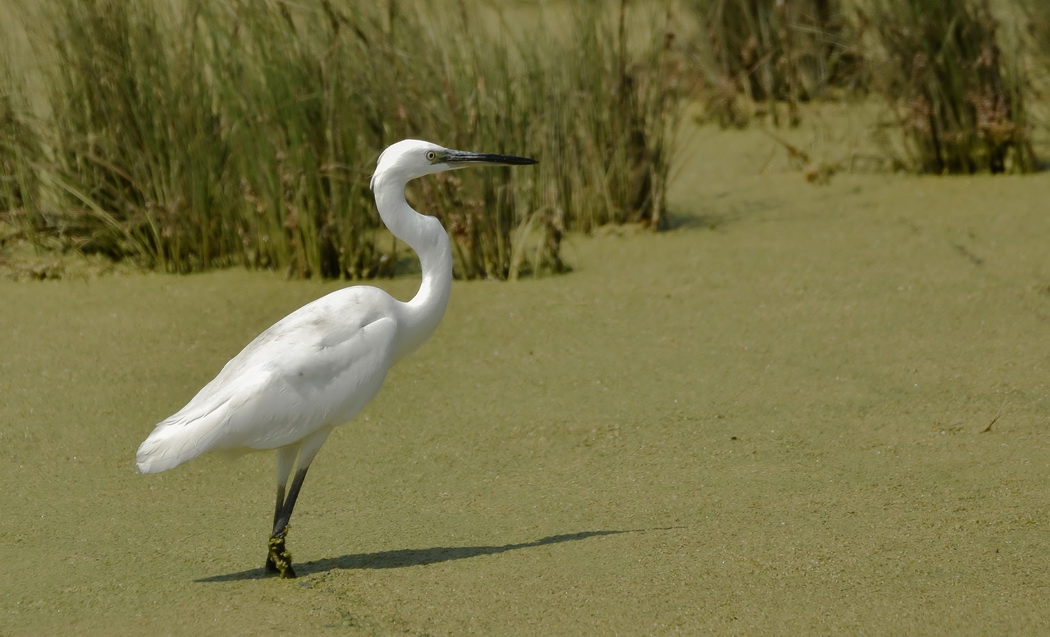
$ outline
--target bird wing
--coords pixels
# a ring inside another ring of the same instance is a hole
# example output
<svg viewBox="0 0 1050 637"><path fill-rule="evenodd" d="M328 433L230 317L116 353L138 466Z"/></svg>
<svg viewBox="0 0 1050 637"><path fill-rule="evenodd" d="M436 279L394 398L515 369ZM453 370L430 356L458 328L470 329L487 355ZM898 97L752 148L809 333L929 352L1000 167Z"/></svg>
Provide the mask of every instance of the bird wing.
<svg viewBox="0 0 1050 637"><path fill-rule="evenodd" d="M342 338L329 334L317 340L308 348L299 347L267 366L260 376L249 381L255 383L251 391L239 393L245 400L236 406L227 426L228 434L220 444L222 448L271 449L293 443L322 428L340 425L354 417L379 391L392 361L396 331L396 320L385 317L369 323Z"/></svg>
<svg viewBox="0 0 1050 637"><path fill-rule="evenodd" d="M138 449L137 466L143 474L167 470L213 449L271 449L291 444L322 428L345 423L376 395L393 360L397 332L396 301L376 288L356 287L335 292L295 311L258 336L223 367L222 371L177 413L160 423Z"/></svg>

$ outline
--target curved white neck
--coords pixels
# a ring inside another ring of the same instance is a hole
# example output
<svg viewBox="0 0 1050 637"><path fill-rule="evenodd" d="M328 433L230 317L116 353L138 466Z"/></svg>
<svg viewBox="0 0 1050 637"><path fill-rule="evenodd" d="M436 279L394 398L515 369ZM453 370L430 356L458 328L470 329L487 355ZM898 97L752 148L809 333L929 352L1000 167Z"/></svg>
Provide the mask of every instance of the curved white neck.
<svg viewBox="0 0 1050 637"><path fill-rule="evenodd" d="M406 336L398 346L396 358L400 359L422 345L434 331L445 313L451 289L452 275L452 254L448 235L441 224L436 218L420 214L410 207L404 195L404 183L396 183L397 187L383 188L379 181L374 186L379 214L390 231L414 250L420 259L422 270L422 284L413 299L404 305L406 324L402 333Z"/></svg>

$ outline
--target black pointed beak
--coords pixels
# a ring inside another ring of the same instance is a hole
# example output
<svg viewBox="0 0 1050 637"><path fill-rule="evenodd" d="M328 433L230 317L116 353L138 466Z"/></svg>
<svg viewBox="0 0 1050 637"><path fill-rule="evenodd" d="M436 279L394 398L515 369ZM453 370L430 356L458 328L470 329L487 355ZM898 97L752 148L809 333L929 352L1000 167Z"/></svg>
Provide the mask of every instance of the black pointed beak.
<svg viewBox="0 0 1050 637"><path fill-rule="evenodd" d="M501 165L505 166L522 165L529 165L538 163L536 160L524 157L509 155L450 150L440 160L454 168L465 167L469 165Z"/></svg>

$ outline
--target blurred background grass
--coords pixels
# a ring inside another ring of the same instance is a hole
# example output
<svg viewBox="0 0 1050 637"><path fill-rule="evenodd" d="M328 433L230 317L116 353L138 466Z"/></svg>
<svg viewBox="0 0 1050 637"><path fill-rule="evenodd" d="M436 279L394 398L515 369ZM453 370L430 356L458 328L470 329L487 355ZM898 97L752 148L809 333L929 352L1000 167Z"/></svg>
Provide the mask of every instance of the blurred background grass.
<svg viewBox="0 0 1050 637"><path fill-rule="evenodd" d="M0 9L10 34L0 55L0 251L17 243L47 253L84 252L167 272L188 272L235 265L279 271L291 277L364 278L390 275L403 267L397 242L382 230L366 186L379 150L398 139L415 136L453 147L530 155L542 160L536 170L446 174L412 184L409 197L419 209L441 215L454 240L457 277L502 279L566 269L560 250L563 234L628 223L659 229L668 223L666 193L682 112L728 127L759 125L772 129L798 126L811 102L844 102L871 116L861 124L880 145L883 168L931 173L1030 172L1041 167L1034 141L1047 120L1038 110L1050 57L1050 6L1037 0L798 0L717 0L568 2L380 2L365 6L341 0L131 3L114 0L15 0ZM817 183L826 175L823 168L806 167Z"/></svg>

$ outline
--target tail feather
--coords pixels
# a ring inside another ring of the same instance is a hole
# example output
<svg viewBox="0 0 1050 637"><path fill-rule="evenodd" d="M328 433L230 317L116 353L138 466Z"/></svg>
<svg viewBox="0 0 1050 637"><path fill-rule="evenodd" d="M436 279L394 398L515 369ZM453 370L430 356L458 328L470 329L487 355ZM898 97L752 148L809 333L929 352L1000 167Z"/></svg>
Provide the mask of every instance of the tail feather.
<svg viewBox="0 0 1050 637"><path fill-rule="evenodd" d="M171 469L212 449L222 430L222 426L216 426L216 413L212 412L202 417L195 417L181 412L160 423L139 447L136 456L136 465L139 472L144 474L155 473Z"/></svg>

